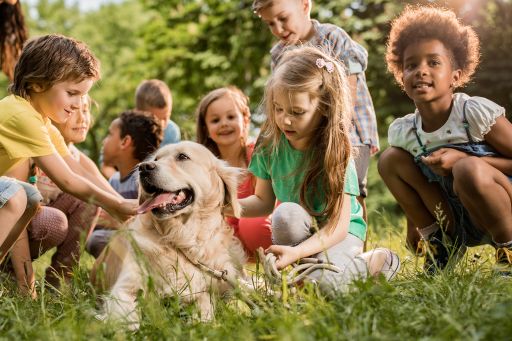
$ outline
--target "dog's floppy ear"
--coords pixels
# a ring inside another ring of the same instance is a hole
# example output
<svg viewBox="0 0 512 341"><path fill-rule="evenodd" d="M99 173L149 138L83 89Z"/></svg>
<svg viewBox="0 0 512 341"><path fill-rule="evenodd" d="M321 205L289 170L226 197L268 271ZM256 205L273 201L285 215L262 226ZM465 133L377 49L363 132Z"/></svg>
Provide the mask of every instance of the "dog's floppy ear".
<svg viewBox="0 0 512 341"><path fill-rule="evenodd" d="M239 218L241 214L241 207L238 201L237 195L238 189L238 180L241 175L242 170L238 168L228 166L224 161L218 160L216 168L218 174L222 180L224 184L225 191L224 204L226 206L231 206L235 217Z"/></svg>

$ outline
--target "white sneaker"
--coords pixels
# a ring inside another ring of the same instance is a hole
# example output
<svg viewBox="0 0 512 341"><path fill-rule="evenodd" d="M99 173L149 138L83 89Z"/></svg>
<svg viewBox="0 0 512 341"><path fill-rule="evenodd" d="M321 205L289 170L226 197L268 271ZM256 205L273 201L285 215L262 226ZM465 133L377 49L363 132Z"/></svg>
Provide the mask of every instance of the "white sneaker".
<svg viewBox="0 0 512 341"><path fill-rule="evenodd" d="M390 249L380 247L375 249L375 251L377 250L384 251L386 254L386 259L382 268L380 271L381 275L382 273L386 279L386 280L390 281L391 280L395 277L398 272L400 268L400 260L398 255L390 250Z"/></svg>

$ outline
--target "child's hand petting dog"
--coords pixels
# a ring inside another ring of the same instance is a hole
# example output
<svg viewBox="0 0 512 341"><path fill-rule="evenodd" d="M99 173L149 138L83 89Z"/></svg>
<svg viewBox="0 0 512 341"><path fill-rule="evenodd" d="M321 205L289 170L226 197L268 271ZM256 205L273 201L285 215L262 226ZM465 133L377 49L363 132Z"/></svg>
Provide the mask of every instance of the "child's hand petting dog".
<svg viewBox="0 0 512 341"><path fill-rule="evenodd" d="M126 221L131 217L137 214L137 209L139 205L138 200L134 199L123 199L122 203L118 207L106 209L112 218L116 220L121 223Z"/></svg>

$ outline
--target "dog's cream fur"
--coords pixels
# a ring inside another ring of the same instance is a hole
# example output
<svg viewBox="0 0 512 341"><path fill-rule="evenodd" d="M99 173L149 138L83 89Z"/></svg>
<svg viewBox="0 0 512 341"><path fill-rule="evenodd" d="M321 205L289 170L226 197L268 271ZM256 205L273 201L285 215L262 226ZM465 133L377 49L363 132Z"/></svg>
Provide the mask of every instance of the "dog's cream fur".
<svg viewBox="0 0 512 341"><path fill-rule="evenodd" d="M191 142L183 142L161 148L150 160L140 165L141 203L155 196L151 192L156 188L169 192L174 192L187 187L193 192L193 202L187 206L169 214L165 211L157 212L158 208L139 215L128 222L126 228L118 232L97 261L92 271L91 279L96 286L109 292L104 301L104 317L111 319L122 319L132 324L135 329L138 325L138 316L136 308L136 297L139 290L146 290L150 275L158 293L162 295L180 295L185 302L197 302L203 321L213 318L212 290L222 292L230 288L228 284L201 271L193 263L200 262L210 268L217 270L227 270L231 276L237 276L241 274L245 258L243 248L231 229L225 222L222 212L223 206L231 205L237 217L241 211L237 201L237 185L238 169L227 166L225 162L219 160L204 146Z"/></svg>

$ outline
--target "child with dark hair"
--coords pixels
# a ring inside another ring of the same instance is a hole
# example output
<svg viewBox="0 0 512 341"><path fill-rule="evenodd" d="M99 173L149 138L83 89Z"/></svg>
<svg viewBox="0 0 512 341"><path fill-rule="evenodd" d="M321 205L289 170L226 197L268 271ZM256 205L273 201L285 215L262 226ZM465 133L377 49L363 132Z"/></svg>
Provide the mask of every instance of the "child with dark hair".
<svg viewBox="0 0 512 341"><path fill-rule="evenodd" d="M414 248L422 246L420 254L426 254L425 271L430 274L446 267L452 255L460 256L467 246L490 244L496 248L497 267L500 271L509 272L512 261L512 186L510 182L512 171L512 126L505 116L505 109L485 98L469 96L463 93L455 93L455 89L464 86L471 78L479 61L479 40L473 29L461 23L452 11L430 7L409 7L393 22L387 46L386 60L390 71L416 106L415 112L395 120L389 128L389 143L391 147L382 154L379 161L379 171L386 184L416 228L408 230L407 243Z"/></svg>
<svg viewBox="0 0 512 341"><path fill-rule="evenodd" d="M166 83L158 79L143 80L137 87L135 93L135 102L136 110L144 111L152 114L161 125L162 129L162 137L161 146L173 143L181 142L181 133L177 124L170 119L172 114L172 94ZM102 165L101 170L105 177L110 178L115 172L114 166L105 161L101 155L100 162Z"/></svg>
<svg viewBox="0 0 512 341"><path fill-rule="evenodd" d="M106 163L113 166L118 170L110 177L109 182L114 189L122 196L127 199L136 199L138 196L138 177L137 164L144 160L160 146L162 139L162 128L157 119L150 113L137 110L129 110L124 112L112 122L108 130L108 134L103 141L103 156ZM95 257L98 257L101 252L108 242L111 236L119 226L107 216L103 214L99 223L88 240L86 246L86 250Z"/></svg>

